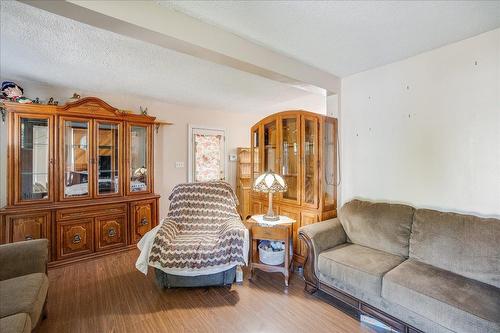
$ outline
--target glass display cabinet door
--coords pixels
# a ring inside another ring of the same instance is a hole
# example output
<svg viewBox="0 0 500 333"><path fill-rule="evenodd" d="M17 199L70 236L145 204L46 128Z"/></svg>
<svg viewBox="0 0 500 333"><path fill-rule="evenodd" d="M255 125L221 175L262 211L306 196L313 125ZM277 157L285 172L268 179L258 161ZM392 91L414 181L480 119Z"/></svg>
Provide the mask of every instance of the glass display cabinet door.
<svg viewBox="0 0 500 333"><path fill-rule="evenodd" d="M129 165L128 169L129 185L128 193L142 193L150 191L150 187L149 174L150 170L149 155L149 127L147 126L134 124L129 126Z"/></svg>
<svg viewBox="0 0 500 333"><path fill-rule="evenodd" d="M311 116L303 116L302 124L303 128L302 148L303 150L303 168L302 172L303 178L303 189L304 187L302 202L305 205L317 208L318 204L318 162L319 158L318 153L318 145L319 125L318 118Z"/></svg>
<svg viewBox="0 0 500 333"><path fill-rule="evenodd" d="M91 132L91 121L86 119L66 118L61 118L62 128L61 137L63 141L62 150L62 170L64 171L63 188L63 199L78 198L84 198L92 196L91 182L88 180L92 179L91 160L91 143L92 139Z"/></svg>
<svg viewBox="0 0 500 333"><path fill-rule="evenodd" d="M252 162L252 185L255 180L261 173L261 167L260 160L261 162L260 154L261 150L260 143L261 143L260 138L260 126L256 125L252 130L251 138L252 150L252 154L251 158Z"/></svg>
<svg viewBox="0 0 500 333"><path fill-rule="evenodd" d="M49 116L23 115L18 114L15 119L17 148L15 152L16 158L19 162L16 167L15 176L15 181L18 185L13 187L15 192L14 197L16 203L39 201L53 201L51 185L53 158L52 154L53 136L52 128L53 118Z"/></svg>
<svg viewBox="0 0 500 333"><path fill-rule="evenodd" d="M270 171L279 172L277 160L278 156L277 135L278 134L277 127L277 123L275 119L263 125L263 131L264 143L263 150L264 148L263 157L263 172Z"/></svg>
<svg viewBox="0 0 500 333"><path fill-rule="evenodd" d="M281 125L280 129L281 137L280 141L281 145L280 169L279 171L285 180L288 186L288 190L282 194L282 199L286 201L291 201L297 204L300 200L299 195L300 192L299 187L299 159L300 155L299 150L299 120L298 116L292 115L287 117L283 116L280 121Z"/></svg>
<svg viewBox="0 0 500 333"><path fill-rule="evenodd" d="M325 210L336 209L337 191L337 160L337 120L333 118L326 118L324 125L323 136L323 169L323 199Z"/></svg>
<svg viewBox="0 0 500 333"><path fill-rule="evenodd" d="M96 172L97 180L96 187L97 196L102 196L117 195L121 194L121 172L120 164L122 160L121 156L122 152L121 141L121 123L102 121L96 121Z"/></svg>

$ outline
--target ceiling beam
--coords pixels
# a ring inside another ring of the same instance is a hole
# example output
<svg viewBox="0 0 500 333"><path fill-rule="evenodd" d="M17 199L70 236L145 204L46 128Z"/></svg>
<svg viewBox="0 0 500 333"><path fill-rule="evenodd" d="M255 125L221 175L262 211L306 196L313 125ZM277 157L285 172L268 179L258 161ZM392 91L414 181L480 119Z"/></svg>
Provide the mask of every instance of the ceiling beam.
<svg viewBox="0 0 500 333"><path fill-rule="evenodd" d="M151 1L73 1L20 0L24 3L86 24L150 43L158 45L169 49L260 76L317 94L325 95L340 94L341 82L337 76L321 70L252 42L227 31L206 23L187 15L165 7Z"/></svg>

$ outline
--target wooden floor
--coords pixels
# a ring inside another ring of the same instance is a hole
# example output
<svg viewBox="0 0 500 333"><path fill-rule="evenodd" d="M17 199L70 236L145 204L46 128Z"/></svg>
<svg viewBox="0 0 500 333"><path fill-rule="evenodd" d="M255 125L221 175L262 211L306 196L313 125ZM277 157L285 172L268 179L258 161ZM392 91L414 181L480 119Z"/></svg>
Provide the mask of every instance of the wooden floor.
<svg viewBox="0 0 500 333"><path fill-rule="evenodd" d="M304 283L299 276L293 274L289 288L284 287L282 276L275 273L266 273L257 271L256 278L251 282L246 279L241 286L236 284L231 288L161 289L154 283L154 275L152 271L146 276L136 270L134 266L138 251L131 251L64 267L49 270L48 318L40 326L39 332L86 332L222 332L369 332L360 323L319 298L309 295L303 291Z"/></svg>

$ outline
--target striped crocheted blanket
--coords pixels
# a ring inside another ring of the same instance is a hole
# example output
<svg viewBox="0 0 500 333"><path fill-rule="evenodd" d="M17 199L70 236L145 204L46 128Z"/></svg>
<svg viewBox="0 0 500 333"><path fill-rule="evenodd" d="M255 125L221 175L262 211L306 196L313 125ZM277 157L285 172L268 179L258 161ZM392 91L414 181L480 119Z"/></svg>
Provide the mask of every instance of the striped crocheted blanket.
<svg viewBox="0 0 500 333"><path fill-rule="evenodd" d="M174 188L169 198L170 202L169 212L157 233L150 251L149 262L150 266L172 269L202 270L231 265L244 265L244 238L245 228L236 210L238 200L234 192L228 183L220 181L216 182L179 184Z"/></svg>

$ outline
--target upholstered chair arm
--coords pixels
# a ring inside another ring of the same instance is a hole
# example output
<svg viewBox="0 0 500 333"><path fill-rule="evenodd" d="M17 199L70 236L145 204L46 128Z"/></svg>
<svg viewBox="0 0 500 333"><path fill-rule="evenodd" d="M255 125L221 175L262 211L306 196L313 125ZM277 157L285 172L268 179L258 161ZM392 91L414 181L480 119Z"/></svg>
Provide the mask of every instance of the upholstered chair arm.
<svg viewBox="0 0 500 333"><path fill-rule="evenodd" d="M219 232L219 237L223 237L224 235L228 235L236 233L244 235L243 234L246 229L245 226L239 218L230 218L232 219L228 219L223 223L219 226L218 234Z"/></svg>
<svg viewBox="0 0 500 333"><path fill-rule="evenodd" d="M32 273L47 273L48 253L48 239L39 239L34 240L24 241L0 245L0 261L1 265L0 274L0 281Z"/></svg>
<svg viewBox="0 0 500 333"><path fill-rule="evenodd" d="M317 289L318 281L316 273L318 256L321 252L342 244L348 239L340 221L336 218L324 221L299 228L299 236L307 245L307 251L304 264L304 278L306 282L306 291L313 292Z"/></svg>

